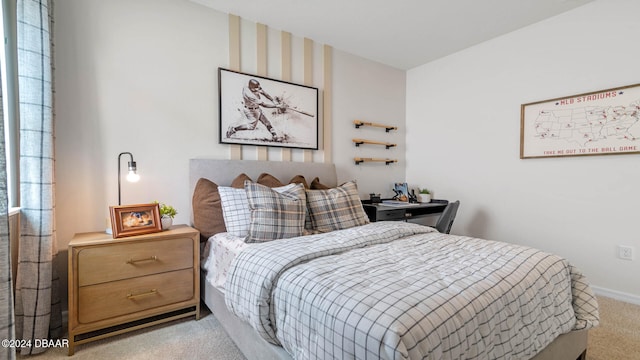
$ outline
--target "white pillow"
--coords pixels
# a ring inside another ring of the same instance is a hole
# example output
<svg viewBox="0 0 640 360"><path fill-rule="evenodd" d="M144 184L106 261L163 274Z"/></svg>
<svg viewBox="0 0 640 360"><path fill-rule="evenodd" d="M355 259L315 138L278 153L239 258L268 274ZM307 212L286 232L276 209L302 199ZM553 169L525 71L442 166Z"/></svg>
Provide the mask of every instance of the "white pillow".
<svg viewBox="0 0 640 360"><path fill-rule="evenodd" d="M236 236L242 237L246 237L248 234L251 221L251 213L247 196L247 191L243 188L241 189L223 186L218 186L218 191L220 195L223 215L227 232ZM281 193L290 189L296 186L296 184L289 184L285 186L273 188L273 190Z"/></svg>

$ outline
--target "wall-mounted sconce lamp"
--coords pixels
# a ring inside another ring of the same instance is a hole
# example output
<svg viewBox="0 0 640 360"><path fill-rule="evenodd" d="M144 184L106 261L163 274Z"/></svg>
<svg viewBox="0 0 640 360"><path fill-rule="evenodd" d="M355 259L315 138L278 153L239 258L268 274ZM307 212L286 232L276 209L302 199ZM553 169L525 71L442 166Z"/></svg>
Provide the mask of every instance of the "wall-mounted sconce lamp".
<svg viewBox="0 0 640 360"><path fill-rule="evenodd" d="M127 154L130 156L130 160L128 163L128 173L126 178L130 182L137 182L140 177L137 173L137 168L136 163L133 158L133 155L129 152L121 152L118 157L118 205L121 205L121 170L120 166L121 160L121 156Z"/></svg>

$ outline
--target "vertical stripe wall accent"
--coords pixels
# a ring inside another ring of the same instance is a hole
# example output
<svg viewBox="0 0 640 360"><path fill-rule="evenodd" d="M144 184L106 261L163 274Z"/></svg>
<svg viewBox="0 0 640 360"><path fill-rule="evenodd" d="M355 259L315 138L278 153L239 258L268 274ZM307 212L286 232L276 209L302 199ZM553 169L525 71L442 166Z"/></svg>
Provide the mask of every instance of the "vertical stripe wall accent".
<svg viewBox="0 0 640 360"><path fill-rule="evenodd" d="M331 133L332 125L332 91L333 87L332 80L332 47L325 45L323 47L323 82L324 86L323 97L323 138L324 162L329 163L333 163L332 138Z"/></svg>
<svg viewBox="0 0 640 360"><path fill-rule="evenodd" d="M311 39L305 38L304 41L304 84L309 86L313 85L313 48L314 44ZM303 161L308 162L313 162L313 154L311 150L303 150Z"/></svg>
<svg viewBox="0 0 640 360"><path fill-rule="evenodd" d="M256 26L256 40L257 50L256 55L257 67L257 75L263 76L267 77L267 27L263 24L258 23ZM261 146L256 148L257 154L257 160L267 160L268 158L267 147Z"/></svg>
<svg viewBox="0 0 640 360"><path fill-rule="evenodd" d="M302 55L303 69L303 84L310 86L314 86L319 88L321 111L318 117L320 126L318 130L321 135L319 148L324 151L322 162L332 162L331 149L331 105L332 65L331 67L332 47L323 45L322 64L323 77L321 86L314 82L313 76L314 70L314 40L304 38ZM280 31L281 73L279 77L267 74L269 68L267 60L270 47L268 41L268 29L266 25L257 23L255 40L256 57L255 62L257 75L288 81L292 81L292 61L295 57L292 50L292 34L285 31ZM241 64L252 63L251 59L242 59L241 48L241 31L242 25L240 16L229 14L229 70L243 71ZM267 147L257 146L230 145L230 159L236 160L254 157L258 160L269 160L269 156L274 157L274 151L269 152ZM302 161L309 162L314 161L314 150L281 148L276 152L283 161L291 161L296 153L301 153ZM252 71L243 70L248 73L252 73Z"/></svg>
<svg viewBox="0 0 640 360"><path fill-rule="evenodd" d="M240 18L241 17L229 14L229 66L230 70L240 71L240 64ZM241 145L230 145L230 159L238 160L242 158L242 149Z"/></svg>
<svg viewBox="0 0 640 360"><path fill-rule="evenodd" d="M263 76L267 76L267 27L263 24L258 23L256 26L257 38L257 75Z"/></svg>
<svg viewBox="0 0 640 360"><path fill-rule="evenodd" d="M291 46L291 33L283 31L281 33L281 77L283 81L291 81L291 57L292 53ZM284 147L282 150L282 161L291 161L292 150Z"/></svg>

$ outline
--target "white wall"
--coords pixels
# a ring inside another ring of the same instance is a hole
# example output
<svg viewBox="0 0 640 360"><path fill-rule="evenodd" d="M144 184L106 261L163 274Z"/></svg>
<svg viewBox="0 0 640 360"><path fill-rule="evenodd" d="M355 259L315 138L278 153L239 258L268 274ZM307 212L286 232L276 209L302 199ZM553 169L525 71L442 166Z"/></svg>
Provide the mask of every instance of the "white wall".
<svg viewBox="0 0 640 360"><path fill-rule="evenodd" d="M217 67L228 67L228 16L187 0L67 0L57 2L55 8L56 116L56 219L59 250L64 251L70 238L77 232L104 231L109 205L117 205L117 155L124 151L133 152L142 179L136 184L122 182L123 204L144 203L156 200L173 205L179 212L173 223L190 223L191 195L188 190L188 159L196 157L229 159L229 146L218 144L218 118ZM405 172L404 164L394 165L394 174L378 167L356 168L351 160L357 151L351 141L353 116L367 116L373 121L388 122L402 127L404 123L404 106L405 76L403 72L334 50L333 61L334 69L333 154L340 178L359 180L362 193L380 191ZM255 73L255 33L245 29L256 25L242 20L242 71ZM268 29L268 75L278 78L280 66L277 62L280 52L278 29ZM293 34L292 82L302 82L302 39ZM314 86L322 87L322 44L316 44L314 50ZM66 252L59 256L59 271L64 280L66 272ZM255 158L255 148L242 153L248 159ZM404 150L404 135L393 137ZM314 161L323 161L322 150L314 155ZM292 160L302 160L298 149ZM399 158L404 156L404 151L394 150ZM386 93L394 94L381 101L380 97ZM270 159L279 157L269 150ZM128 158L122 159L122 165L125 169Z"/></svg>
<svg viewBox="0 0 640 360"><path fill-rule="evenodd" d="M174 205L179 210L178 221L185 222L188 218L188 203L185 189L188 159L195 156L225 156L225 148L217 143L217 79L217 66L226 62L228 49L225 28L228 19L223 14L202 10L201 6L179 1L61 1L55 6L56 118L56 181L58 241L62 248L74 233L104 229L109 205L117 205L117 155L124 151L133 152L142 180L135 184L123 182L122 196L124 204L145 203L158 200ZM126 156L121 165L126 168Z"/></svg>
<svg viewBox="0 0 640 360"><path fill-rule="evenodd" d="M640 234L638 227L640 192L640 155L592 156L519 160L520 104L639 83L638 61L640 50L636 44L640 37L639 2L632 0L595 1L569 12L408 71L407 78L407 180L434 189L436 197L461 200L461 207L452 232L528 245L565 256L585 273L599 292L640 303ZM617 244L634 246L636 253L635 262L616 259Z"/></svg>
<svg viewBox="0 0 640 360"><path fill-rule="evenodd" d="M334 57L334 80L340 84L334 88L334 122L335 126L333 139L335 148L334 161L340 182L356 178L361 198L368 199L370 193L379 193L384 197L393 197L393 182L404 182L405 170L405 72L370 61L365 61L353 55L337 51ZM383 163L363 163L356 166L353 157L368 157L397 159L399 163L387 165ZM356 129L353 123L354 119L394 126L399 128L388 133L384 129L364 126ZM384 146L364 144L358 147L354 146L352 138L373 140L399 144L387 150Z"/></svg>

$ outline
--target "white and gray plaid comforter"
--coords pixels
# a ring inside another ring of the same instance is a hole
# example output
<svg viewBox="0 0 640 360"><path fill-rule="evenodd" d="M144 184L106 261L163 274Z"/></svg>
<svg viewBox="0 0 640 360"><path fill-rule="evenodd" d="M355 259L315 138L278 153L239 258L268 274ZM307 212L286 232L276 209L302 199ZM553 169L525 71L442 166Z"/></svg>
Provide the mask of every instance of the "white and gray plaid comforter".
<svg viewBox="0 0 640 360"><path fill-rule="evenodd" d="M274 241L251 247L240 253L232 264L225 286L227 307L248 323L269 342L281 345L296 359L530 359L559 335L573 330L589 328L598 324L597 303L582 274L563 258L523 246L439 233L421 225L399 222L379 222L324 234Z"/></svg>

